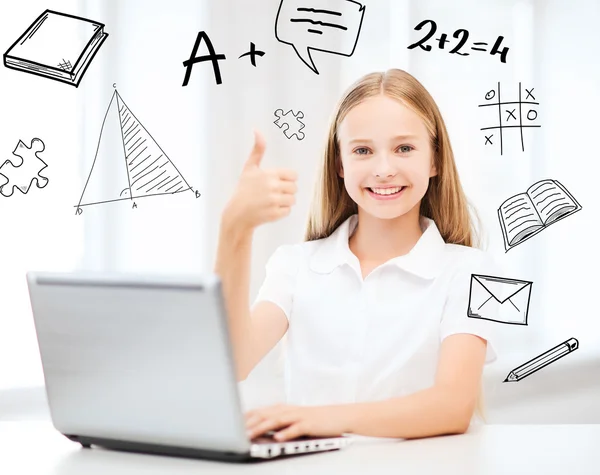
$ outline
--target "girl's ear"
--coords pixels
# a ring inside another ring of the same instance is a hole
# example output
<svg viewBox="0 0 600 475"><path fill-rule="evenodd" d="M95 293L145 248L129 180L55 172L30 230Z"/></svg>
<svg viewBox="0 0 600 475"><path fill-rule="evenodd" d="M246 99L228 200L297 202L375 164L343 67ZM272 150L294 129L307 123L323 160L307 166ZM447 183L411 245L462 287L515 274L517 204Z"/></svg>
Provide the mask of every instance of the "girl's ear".
<svg viewBox="0 0 600 475"><path fill-rule="evenodd" d="M338 156L336 159L337 168L337 172L340 177L343 178L344 178L343 170L343 166L341 160L342 159Z"/></svg>
<svg viewBox="0 0 600 475"><path fill-rule="evenodd" d="M435 155L432 159L431 170L430 168L430 173L429 177L431 178L432 177L437 176L437 169L435 163Z"/></svg>

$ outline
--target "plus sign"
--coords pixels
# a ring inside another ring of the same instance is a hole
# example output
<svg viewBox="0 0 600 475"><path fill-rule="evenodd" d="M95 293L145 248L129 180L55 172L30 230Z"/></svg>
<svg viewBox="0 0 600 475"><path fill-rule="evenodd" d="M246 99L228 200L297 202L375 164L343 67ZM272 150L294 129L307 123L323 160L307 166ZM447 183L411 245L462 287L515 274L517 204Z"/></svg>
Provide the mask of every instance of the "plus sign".
<svg viewBox="0 0 600 475"><path fill-rule="evenodd" d="M255 44L251 41L250 46L251 44L250 51L243 54L237 59L239 59L245 56L250 55L251 59L251 64L256 67L255 56L257 55L262 57L265 53L262 51L257 51L255 48Z"/></svg>
<svg viewBox="0 0 600 475"><path fill-rule="evenodd" d="M440 38L436 39L438 41L440 50L441 49L445 49L444 48L445 43L449 42L449 40L447 40L447 36L444 32L444 34L442 34Z"/></svg>

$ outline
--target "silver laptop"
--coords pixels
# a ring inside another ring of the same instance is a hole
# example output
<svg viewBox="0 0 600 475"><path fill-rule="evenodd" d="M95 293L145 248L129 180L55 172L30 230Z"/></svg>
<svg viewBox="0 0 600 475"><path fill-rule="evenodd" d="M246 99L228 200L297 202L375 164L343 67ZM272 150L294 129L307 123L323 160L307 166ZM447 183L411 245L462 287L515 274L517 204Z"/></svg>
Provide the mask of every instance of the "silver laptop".
<svg viewBox="0 0 600 475"><path fill-rule="evenodd" d="M249 440L236 379L220 280L216 274L196 276L159 276L111 273L72 272L68 273L28 272L27 280L53 426L65 436L87 448L94 445L112 449L240 462L259 460L340 449L352 441L352 437L302 437L279 443L268 434Z"/></svg>

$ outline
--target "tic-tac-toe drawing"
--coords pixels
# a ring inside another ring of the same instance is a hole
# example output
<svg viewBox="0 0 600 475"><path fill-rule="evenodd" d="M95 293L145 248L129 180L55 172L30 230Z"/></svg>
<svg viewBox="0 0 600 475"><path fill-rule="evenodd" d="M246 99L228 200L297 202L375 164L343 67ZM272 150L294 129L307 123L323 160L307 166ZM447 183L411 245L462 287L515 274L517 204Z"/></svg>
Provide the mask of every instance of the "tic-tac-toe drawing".
<svg viewBox="0 0 600 475"><path fill-rule="evenodd" d="M478 105L488 110L489 121L498 121L498 125L480 128L480 130L488 131L497 130L498 134L501 154L502 155L507 132L510 134L509 129L515 130L520 129L520 139L522 151L525 151L524 146L524 129L529 130L542 127L535 122L538 117L537 109L539 105L533 93L534 88L522 88L520 81L518 91L518 101L501 101L500 90L500 82L498 82L497 91L494 89L488 91L485 96L486 103ZM494 132L489 135L485 135L485 145L489 144L493 146L495 141ZM496 97L497 95L497 102L489 102ZM523 92L527 95L522 99Z"/></svg>
<svg viewBox="0 0 600 475"><path fill-rule="evenodd" d="M34 180L38 188L44 188L48 183L48 179L40 174L48 165L37 155L45 149L44 142L38 138L33 138L29 147L25 143L20 140L12 154L22 160L10 159L5 160L0 169L0 194L6 197L12 196L15 188L25 195L28 192Z"/></svg>
<svg viewBox="0 0 600 475"><path fill-rule="evenodd" d="M294 134L298 140L302 140L306 135L301 131L306 125L298 119L304 118L304 114L300 111L294 113L290 110L284 114L282 109L277 109L274 116L279 117L274 122L274 124L281 128L288 139L291 139Z"/></svg>

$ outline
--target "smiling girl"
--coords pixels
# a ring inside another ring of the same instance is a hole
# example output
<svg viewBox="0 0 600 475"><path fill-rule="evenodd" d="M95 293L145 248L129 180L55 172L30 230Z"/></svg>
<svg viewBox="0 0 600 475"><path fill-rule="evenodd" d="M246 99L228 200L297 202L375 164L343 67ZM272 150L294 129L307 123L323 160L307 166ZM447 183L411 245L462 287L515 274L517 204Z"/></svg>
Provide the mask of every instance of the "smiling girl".
<svg viewBox="0 0 600 475"><path fill-rule="evenodd" d="M251 308L248 301L250 257L253 230L261 224L287 216L295 200L297 173L286 169L263 170L259 166L266 146L260 133L237 186L222 215L216 272L221 276L239 382L245 379L256 365L287 332L288 342L285 375L286 404L260 408L245 413L249 438L275 430L277 440L288 440L302 435L333 436L352 433L370 436L407 438L466 432L473 419L476 407L481 403L481 381L484 364L497 359L491 340L494 322L467 317L471 274L493 274L496 266L487 253L475 247L472 223L445 125L435 101L418 80L400 69L363 76L344 93L333 114L303 243L280 245L266 263L266 277Z"/></svg>

